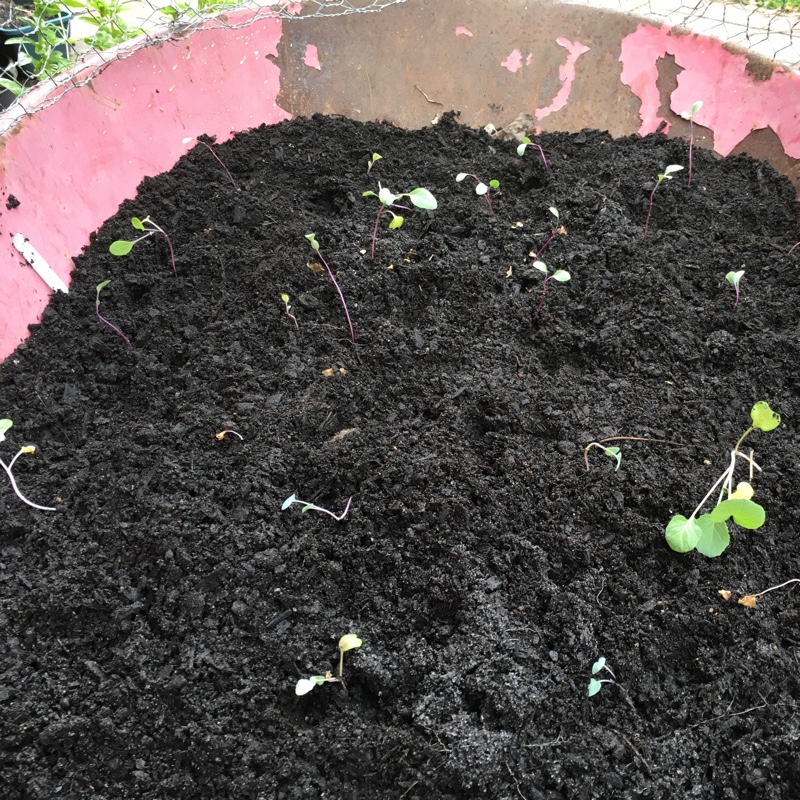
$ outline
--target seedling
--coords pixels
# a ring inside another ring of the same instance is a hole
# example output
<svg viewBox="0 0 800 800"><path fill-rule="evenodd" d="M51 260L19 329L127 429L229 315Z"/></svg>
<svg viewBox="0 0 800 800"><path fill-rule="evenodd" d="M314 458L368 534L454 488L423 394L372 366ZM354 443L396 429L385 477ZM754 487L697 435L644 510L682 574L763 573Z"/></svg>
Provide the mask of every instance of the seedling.
<svg viewBox="0 0 800 800"><path fill-rule="evenodd" d="M195 141L208 149L208 150L220 165L226 173L229 179L236 191L240 191L238 185L227 167L208 142L207 142L202 139L194 137L189 137L182 140L184 144L193 141Z"/></svg>
<svg viewBox="0 0 800 800"><path fill-rule="evenodd" d="M101 315L100 310L100 294L103 289L110 284L111 280L109 279L102 282L96 286L96 315L100 320L114 331L131 347L132 345L128 338L117 326Z"/></svg>
<svg viewBox="0 0 800 800"><path fill-rule="evenodd" d="M346 634L340 638L338 645L340 655L339 664L339 676L335 678L329 670L323 675L314 675L307 678L302 678L298 680L295 688L295 692L298 697L307 694L317 686L327 683L343 682L343 665L344 653L352 649L360 648L363 642L356 634Z"/></svg>
<svg viewBox="0 0 800 800"><path fill-rule="evenodd" d="M590 471L589 460L588 456L590 448L595 447L600 448L605 456L616 460L615 472L618 471L621 465L621 451L619 447L613 446L609 447L597 442L592 442L584 449L584 459L587 472Z"/></svg>
<svg viewBox="0 0 800 800"><path fill-rule="evenodd" d="M649 202L649 206L644 229L644 242L646 243L649 224L652 212L655 192L664 180L671 179L671 173L679 171L683 169L683 167L679 165L669 165L663 170L665 171L657 176L657 180L651 192Z"/></svg>
<svg viewBox="0 0 800 800"><path fill-rule="evenodd" d="M459 173L456 177L456 182L462 182L465 178L470 177L474 178L476 182L475 191L476 194L484 197L491 212L494 214L490 197L490 189L499 189L500 184L498 180L493 179L486 183L473 174L465 173Z"/></svg>
<svg viewBox="0 0 800 800"><path fill-rule="evenodd" d="M740 293L739 284L744 274L744 270L737 271L730 271L725 275L725 279L735 288L735 300L733 306L733 310L737 309L740 297Z"/></svg>
<svg viewBox="0 0 800 800"><path fill-rule="evenodd" d="M539 152L545 168L549 171L549 166L542 147L537 143L532 141L529 137L523 136L520 143L517 148L517 153L519 156L523 156L527 147L532 146L537 148Z"/></svg>
<svg viewBox="0 0 800 800"><path fill-rule="evenodd" d="M792 578L778 585L769 588L758 593L744 596L738 600L738 603L747 607L756 607L757 598L767 593L784 587L790 584L800 582L800 578Z"/></svg>
<svg viewBox="0 0 800 800"><path fill-rule="evenodd" d="M166 240L169 248L173 273L177 278L177 271L173 247L170 238L165 231L147 216L143 220L136 217L131 218L131 225L137 230L144 231L144 235L134 240L117 240L110 245L109 250L114 256L123 256L129 254L135 244L155 234L161 234Z"/></svg>
<svg viewBox="0 0 800 800"><path fill-rule="evenodd" d="M685 112L681 115L684 119L688 119L690 123L689 153L688 160L688 186L692 186L693 152L693 121L696 114L701 108L703 104L703 102L699 100L693 103L689 111Z"/></svg>
<svg viewBox="0 0 800 800"><path fill-rule="evenodd" d="M607 664L605 657L601 657L592 665L591 672L592 676L589 681L587 693L590 698L600 692L603 684L610 683L616 683L616 679L614 673ZM604 671L611 675L611 678L595 678L594 676Z"/></svg>
<svg viewBox="0 0 800 800"><path fill-rule="evenodd" d="M380 219L385 210L393 217L389 225L389 229L398 229L404 224L404 217L392 211L391 208L399 208L405 210L411 210L406 206L400 205L396 202L406 196L413 206L426 210L435 210L438 206L437 201L428 189L420 187L406 193L394 194L388 188L382 187L379 181L379 192L367 191L362 193L362 197L377 197L381 205L378 211L372 237L371 256L374 260L375 249Z"/></svg>
<svg viewBox="0 0 800 800"><path fill-rule="evenodd" d="M219 432L215 434L215 438L221 441L229 434L234 435L243 441L243 437L238 431L230 429L226 429Z"/></svg>
<svg viewBox="0 0 800 800"><path fill-rule="evenodd" d="M286 510L293 504L298 503L303 506L302 513L312 510L328 515L337 521L342 521L347 514L351 505L352 495L348 500L344 510L339 516L329 510L309 502L298 499L295 494L293 494L285 500L281 507L281 511Z"/></svg>
<svg viewBox="0 0 800 800"><path fill-rule="evenodd" d="M368 162L367 174L371 173L371 170L377 161L381 160L382 156L377 153L373 153L371 158Z"/></svg>
<svg viewBox="0 0 800 800"><path fill-rule="evenodd" d="M324 265L333 284L336 289L346 316L352 342L355 343L355 335L348 309L344 296L331 268L320 252L320 247L317 241L315 233L304 235L309 242L312 248Z"/></svg>
<svg viewBox="0 0 800 800"><path fill-rule="evenodd" d="M57 509L53 507L46 507L35 503L27 499L20 491L18 487L12 471L15 464L20 455L27 454L33 454L36 450L35 446L23 446L12 459L8 464L0 459L0 466L5 471L14 492L21 501L33 508L43 511L56 511ZM13 423L11 419L0 419L0 442L4 441L6 432L12 427Z"/></svg>
<svg viewBox="0 0 800 800"><path fill-rule="evenodd" d="M288 317L294 322L296 329L300 329L296 318L292 313L292 308L290 304L290 298L288 294L282 293L280 297L285 307L285 312Z"/></svg>
<svg viewBox="0 0 800 800"><path fill-rule="evenodd" d="M550 236L535 255L534 258L538 259L544 251L551 243L557 235L566 235L567 231L565 227L560 224L560 213L556 207L549 207L549 212L555 217L556 225L551 231L551 235Z"/></svg>
<svg viewBox="0 0 800 800"><path fill-rule="evenodd" d="M695 549L702 554L712 558L720 555L728 546L730 538L726 521L732 517L735 524L754 531L764 525L765 513L764 508L751 500L754 492L750 482L740 482L733 490L733 481L737 458L744 458L749 464L751 482L754 469L762 470L753 460L753 453L747 456L738 451L747 436L755 430L771 431L780 424L781 418L763 400L754 404L750 413L752 424L739 439L730 454L730 463L688 519L681 515L674 515L666 527L666 540L671 549L683 553ZM698 516L703 506L720 486L720 495L714 508L708 513Z"/></svg>
<svg viewBox="0 0 800 800"><path fill-rule="evenodd" d="M545 263L537 260L533 262L533 267L545 274L541 296L534 315L534 319L538 318L540 312L544 302L548 284L550 280L554 280L560 283L566 282L570 280L570 274L565 270L556 270L550 275L549 270Z"/></svg>

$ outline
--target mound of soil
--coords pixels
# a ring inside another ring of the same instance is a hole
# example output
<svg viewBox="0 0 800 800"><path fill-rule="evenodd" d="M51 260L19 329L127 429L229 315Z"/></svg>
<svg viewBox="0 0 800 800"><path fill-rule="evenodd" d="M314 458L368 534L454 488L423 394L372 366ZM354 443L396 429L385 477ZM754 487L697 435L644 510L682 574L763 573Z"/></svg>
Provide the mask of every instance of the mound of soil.
<svg viewBox="0 0 800 800"><path fill-rule="evenodd" d="M541 136L549 170L533 147L520 159L515 144L461 126L449 116L422 132L320 117L251 130L213 149L239 186L201 144L167 174L146 179L77 260L69 296L57 295L30 337L1 367L0 415L15 421L0 449L6 464L24 443L38 446L13 467L20 491L53 513L19 503L5 479L0 488L0 761L7 800L321 798L362 799L794 798L800 783L797 583L771 593L749 609L736 600L799 575L798 289L796 198L788 181L761 162L695 151L693 185L683 170L657 189L647 244L642 233L653 182L667 164L687 164L688 144L659 136L616 140L599 131ZM760 399L784 416L779 429L749 436L759 466L752 483L768 517L760 531L732 528L731 546L716 559L670 551L663 530L673 514L689 515L722 472ZM379 202L361 194L379 183L398 193L425 186L439 199L436 212L411 209L397 231L380 221L375 258L369 252ZM112 240L136 238L130 218L149 216L169 234L176 254L176 279L164 237L151 235L121 259L108 253ZM339 671L338 641L344 633L358 633L364 645L344 656L344 680L296 697L297 678ZM569 270L570 282L551 282L537 318L544 275L531 264L556 227L551 205L564 225L540 256L551 269ZM352 344L338 293L304 236L313 232L342 289L357 336ZM617 678L588 698L591 665L603 655ZM344 521L282 501L293 494L339 513L352 501ZM461 171L500 181L489 206ZM621 467L586 444L610 437L622 452ZM96 285L107 279L99 311L132 340L131 348L95 315ZM745 269L738 308L725 273ZM372 152L383 157L365 174Z"/></svg>

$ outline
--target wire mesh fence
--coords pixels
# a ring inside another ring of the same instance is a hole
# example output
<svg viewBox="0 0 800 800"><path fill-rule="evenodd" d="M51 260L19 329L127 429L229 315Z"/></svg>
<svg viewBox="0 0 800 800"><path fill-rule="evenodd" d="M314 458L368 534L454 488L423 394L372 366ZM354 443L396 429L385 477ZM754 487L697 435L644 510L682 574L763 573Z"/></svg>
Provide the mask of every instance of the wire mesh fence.
<svg viewBox="0 0 800 800"><path fill-rule="evenodd" d="M81 0L0 0L0 27L10 26L14 7L37 10L38 16L27 15L30 29L26 36L36 38L44 28L47 16L65 9L76 13L75 24L83 24L85 35L78 37L63 32L47 33L42 48L26 45L22 58L21 77L11 75L0 65L0 87L16 81L21 94L0 121L0 135L21 118L54 103L70 89L90 83L110 63L133 56L141 48L184 38L200 27L239 29L266 17L285 19L314 18L378 12L408 0L261 0L246 2L235 0ZM800 0L761 0L746 2L739 0L560 0L564 3L618 12L698 33L740 46L791 69L800 69ZM41 65L39 73L31 72L25 58ZM233 23L228 16L234 9L238 12ZM49 66L44 56L56 58Z"/></svg>

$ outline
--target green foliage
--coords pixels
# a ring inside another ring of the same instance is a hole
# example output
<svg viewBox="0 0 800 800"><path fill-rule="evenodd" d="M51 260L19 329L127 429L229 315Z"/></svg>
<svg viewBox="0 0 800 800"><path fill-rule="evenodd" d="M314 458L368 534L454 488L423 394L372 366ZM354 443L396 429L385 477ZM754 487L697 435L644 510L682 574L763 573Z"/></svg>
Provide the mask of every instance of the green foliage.
<svg viewBox="0 0 800 800"><path fill-rule="evenodd" d="M732 519L735 525L750 530L758 530L765 523L765 510L751 499L753 491L749 483L743 481L733 490L732 485L737 458L744 457L749 462L751 474L755 465L751 458L742 455L739 450L746 437L755 430L768 431L774 430L780 423L781 419L765 401L758 401L752 408L750 413L752 424L739 439L731 452L729 466L717 480L689 518L679 514L672 517L665 529L666 541L670 548L677 552L683 553L695 550L708 557L717 557L728 547L730 540L728 521ZM700 515L700 511L718 487L722 487L717 503L710 512Z"/></svg>

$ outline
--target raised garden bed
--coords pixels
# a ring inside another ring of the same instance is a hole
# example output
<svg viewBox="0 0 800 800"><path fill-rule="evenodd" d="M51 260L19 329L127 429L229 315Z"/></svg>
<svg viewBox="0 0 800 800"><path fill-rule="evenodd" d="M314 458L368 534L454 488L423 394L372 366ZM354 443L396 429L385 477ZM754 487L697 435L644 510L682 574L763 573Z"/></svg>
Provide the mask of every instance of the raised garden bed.
<svg viewBox="0 0 800 800"><path fill-rule="evenodd" d="M198 146L169 173L146 181L78 259L68 296L56 295L30 338L1 366L0 415L15 420L0 451L7 461L23 443L38 446L13 469L23 494L57 513L30 510L4 484L0 494L0 761L9 798L527 798L791 798L798 784L798 607L790 586L747 609L736 600L800 574L798 563L798 287L796 198L789 181L761 162L695 151L693 186L679 172L657 190L646 247L642 234L653 180L667 165L687 163L687 143L658 136L620 139L596 131L540 136L550 169L536 152L444 120L422 132L320 117L242 133L214 150L234 177L238 191L206 147ZM781 428L749 438L763 471L753 482L768 519L759 531L734 530L730 547L718 559L672 552L663 531L673 513L688 514L720 473L757 400L767 400L785 419ZM426 186L439 201L436 212L409 211L399 231L382 221L374 261L369 253L377 203L360 195L380 182L397 193ZM177 280L162 236L149 237L121 259L107 252L112 240L135 238L129 220L149 216L168 233L176 251ZM350 631L364 640L345 660L345 681L295 696L297 678L338 670L337 639ZM570 282L551 285L537 319L543 276L531 259L554 229L551 205L565 228L540 256L551 269L569 270ZM304 235L314 232L343 290L357 337L352 344L339 297ZM660 441L621 441L622 467L592 450L587 473L582 454L586 444L616 435ZM280 505L292 493L338 512L353 498L345 521ZM605 655L618 680L589 699L590 666ZM499 180L490 209L458 172ZM108 278L100 311L133 341L131 348L95 315L96 286ZM737 310L726 272L745 268ZM383 157L365 174L373 152Z"/></svg>

